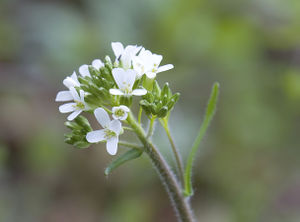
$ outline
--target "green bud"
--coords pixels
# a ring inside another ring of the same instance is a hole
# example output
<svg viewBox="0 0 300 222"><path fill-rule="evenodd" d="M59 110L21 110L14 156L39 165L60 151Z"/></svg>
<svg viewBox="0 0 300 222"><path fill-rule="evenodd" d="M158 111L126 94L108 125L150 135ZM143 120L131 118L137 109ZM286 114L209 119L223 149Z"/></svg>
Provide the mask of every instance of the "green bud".
<svg viewBox="0 0 300 222"><path fill-rule="evenodd" d="M174 100L174 102L175 104L178 100L180 96L180 93L176 93L170 98Z"/></svg>
<svg viewBox="0 0 300 222"><path fill-rule="evenodd" d="M167 104L169 100L169 99L166 93L161 99L162 99L162 101L163 105Z"/></svg>
<svg viewBox="0 0 300 222"><path fill-rule="evenodd" d="M159 118L162 118L166 116L169 110L167 106L163 106L160 110L157 115Z"/></svg>
<svg viewBox="0 0 300 222"><path fill-rule="evenodd" d="M87 78L80 76L78 76L78 80L81 84L88 85L89 84L89 80Z"/></svg>
<svg viewBox="0 0 300 222"><path fill-rule="evenodd" d="M140 103L140 105L149 106L151 106L151 104L146 100L141 100Z"/></svg>
<svg viewBox="0 0 300 222"><path fill-rule="evenodd" d="M104 62L105 66L111 70L112 70L113 66L112 62L109 56L105 56Z"/></svg>
<svg viewBox="0 0 300 222"><path fill-rule="evenodd" d="M150 110L153 115L157 115L157 111L158 111L157 107L153 102L150 107Z"/></svg>
<svg viewBox="0 0 300 222"><path fill-rule="evenodd" d="M72 122L68 121L64 123L65 126L72 130L75 129L80 129L80 125L79 127L78 124L74 122Z"/></svg>
<svg viewBox="0 0 300 222"><path fill-rule="evenodd" d="M167 96L168 99L170 97L169 90L169 84L168 83L164 83L166 84L164 85L162 90L161 95L163 97Z"/></svg>
<svg viewBox="0 0 300 222"><path fill-rule="evenodd" d="M97 71L94 67L89 65L89 67L88 65L89 71L92 77L95 76L99 76L100 75L99 71Z"/></svg>
<svg viewBox="0 0 300 222"><path fill-rule="evenodd" d="M143 100L144 99L151 103L154 102L154 97L151 92L148 92L147 94L143 96Z"/></svg>
<svg viewBox="0 0 300 222"><path fill-rule="evenodd" d="M152 93L154 97L160 97L161 91L160 87L159 86L157 81L154 81Z"/></svg>
<svg viewBox="0 0 300 222"><path fill-rule="evenodd" d="M79 117L75 118L75 122L79 125L84 129L87 131L92 131L92 129L87 119L83 116L77 116Z"/></svg>

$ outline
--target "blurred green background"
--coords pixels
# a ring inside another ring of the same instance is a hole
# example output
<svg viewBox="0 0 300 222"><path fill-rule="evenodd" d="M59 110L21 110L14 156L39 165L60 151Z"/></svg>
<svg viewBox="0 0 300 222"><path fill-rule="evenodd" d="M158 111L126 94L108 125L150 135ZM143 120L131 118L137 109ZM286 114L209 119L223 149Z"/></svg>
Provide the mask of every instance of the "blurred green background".
<svg viewBox="0 0 300 222"><path fill-rule="evenodd" d="M179 91L182 95L171 117L172 134L185 157L199 128L213 81L220 81L221 93L217 114L201 147L194 170L194 186L197 194L191 200L200 222L300 222L300 9L300 0L156 0L149 1L131 0L127 1L67 0L0 0L0 166L0 222L97 222L163 222L176 221L166 194L146 156L135 160L118 169L106 179L102 171L111 159L102 145L95 145L88 149L79 150L63 143L63 134L68 131L63 124L67 116L58 112L58 104L54 100L57 92L63 89L62 80L84 63L88 64L95 58L103 58L108 54L114 59L110 45L111 41L142 45L155 53L165 55L162 64L173 63L176 69L159 74L160 84L168 80L174 92ZM172 164L168 143L161 128L157 126L155 141Z"/></svg>

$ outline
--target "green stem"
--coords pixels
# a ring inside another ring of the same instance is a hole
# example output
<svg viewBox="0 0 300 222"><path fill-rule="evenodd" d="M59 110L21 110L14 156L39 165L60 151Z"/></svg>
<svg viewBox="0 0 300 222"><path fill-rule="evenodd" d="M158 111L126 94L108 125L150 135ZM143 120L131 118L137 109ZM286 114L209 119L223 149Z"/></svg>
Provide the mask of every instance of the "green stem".
<svg viewBox="0 0 300 222"><path fill-rule="evenodd" d="M157 117L152 115L151 120L150 118L149 130L148 128L147 138L150 138L152 136L154 127L154 123L156 118Z"/></svg>
<svg viewBox="0 0 300 222"><path fill-rule="evenodd" d="M184 183L184 169L183 164L180 153L179 152L176 146L172 137L169 129L168 120L166 119L160 119L160 122L164 129L168 137L169 141L171 145L172 150L174 154L177 165L179 177L180 177L182 184Z"/></svg>
<svg viewBox="0 0 300 222"><path fill-rule="evenodd" d="M140 107L138 117L138 124L141 124L142 114L143 110L141 106Z"/></svg>
<svg viewBox="0 0 300 222"><path fill-rule="evenodd" d="M184 222L193 222L195 221L193 217L192 210L190 205L189 198L185 198L182 192L180 185L175 176L172 172L167 163L163 157L154 145L149 140L141 126L140 126L131 113L129 113L127 121L135 131L139 139L144 146L145 151L148 155L152 162L156 170L159 175L162 182L164 184L171 201L176 212L178 217L178 220Z"/></svg>
<svg viewBox="0 0 300 222"><path fill-rule="evenodd" d="M122 141L120 141L117 143L121 146L124 146L129 148L138 149L143 149L143 146L136 144L134 144Z"/></svg>
<svg viewBox="0 0 300 222"><path fill-rule="evenodd" d="M125 130L134 131L132 128L123 126L122 128Z"/></svg>

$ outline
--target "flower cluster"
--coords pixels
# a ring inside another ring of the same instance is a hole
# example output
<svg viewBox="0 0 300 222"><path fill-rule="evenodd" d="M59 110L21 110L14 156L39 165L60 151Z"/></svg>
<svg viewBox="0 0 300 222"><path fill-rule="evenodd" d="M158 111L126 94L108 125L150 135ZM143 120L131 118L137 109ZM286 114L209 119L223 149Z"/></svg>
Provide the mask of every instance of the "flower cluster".
<svg viewBox="0 0 300 222"><path fill-rule="evenodd" d="M114 155L117 153L119 139L119 135L123 133L122 120L126 125L126 120L132 104L132 97L137 96L141 97L140 106L145 112L148 117L155 116L162 119L172 109L178 98L178 94L172 95L168 85L165 85L161 91L155 80L157 74L173 68L171 64L160 66L163 57L147 50L141 46L133 45L129 45L125 47L119 41L111 43L115 58L113 62L108 55L104 60L96 59L89 65L85 64L80 66L78 70L78 75L75 70L72 75L65 78L63 83L67 89L59 92L56 97L56 102L67 102L59 107L60 113L70 113L67 118L67 127L71 129L72 133L66 135L66 142L81 148L89 147L90 143L107 142L107 150L109 154ZM87 119L79 114L83 112L95 113L93 114L103 129L92 131ZM113 121L110 119L109 114L112 114Z"/></svg>

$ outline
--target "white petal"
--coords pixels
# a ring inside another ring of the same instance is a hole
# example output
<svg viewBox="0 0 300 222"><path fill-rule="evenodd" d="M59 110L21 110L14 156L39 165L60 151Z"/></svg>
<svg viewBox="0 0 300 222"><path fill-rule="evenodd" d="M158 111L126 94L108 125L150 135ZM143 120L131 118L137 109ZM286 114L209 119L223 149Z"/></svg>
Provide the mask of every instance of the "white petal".
<svg viewBox="0 0 300 222"><path fill-rule="evenodd" d="M145 70L145 67L143 62L139 57L135 56L132 61L133 63L133 68L136 72L138 76L139 77L140 77L144 74Z"/></svg>
<svg viewBox="0 0 300 222"><path fill-rule="evenodd" d="M121 118L120 117L115 115L114 112L112 115L113 119L117 120Z"/></svg>
<svg viewBox="0 0 300 222"><path fill-rule="evenodd" d="M82 90L80 90L80 101L83 102L84 102L84 98L85 92Z"/></svg>
<svg viewBox="0 0 300 222"><path fill-rule="evenodd" d="M115 95L124 95L124 94L121 90L117 89L111 89L109 90L110 94Z"/></svg>
<svg viewBox="0 0 300 222"><path fill-rule="evenodd" d="M128 54L129 56L133 56L137 54L139 50L143 47L135 45L134 45L130 45L126 46L126 47L124 51L124 53Z"/></svg>
<svg viewBox="0 0 300 222"><path fill-rule="evenodd" d="M105 139L105 134L106 136L105 130L101 129L103 130L99 130L88 132L86 136L87 141L91 143L96 143L102 141L106 140Z"/></svg>
<svg viewBox="0 0 300 222"><path fill-rule="evenodd" d="M109 139L108 138L106 145L107 152L111 155L115 155L117 153L118 147L118 137L113 137Z"/></svg>
<svg viewBox="0 0 300 222"><path fill-rule="evenodd" d="M121 90L124 86L124 83L126 74L125 70L121 68L115 68L112 70L112 74L114 78L116 83Z"/></svg>
<svg viewBox="0 0 300 222"><path fill-rule="evenodd" d="M127 69L131 68L131 63L133 58L140 49L142 47L138 47L133 45L128 45L124 50L124 51L121 56L120 60L122 61L122 64L125 69Z"/></svg>
<svg viewBox="0 0 300 222"><path fill-rule="evenodd" d="M162 55L153 54L152 57L152 59L155 65L156 64L158 67L161 61L162 61L163 57Z"/></svg>
<svg viewBox="0 0 300 222"><path fill-rule="evenodd" d="M67 118L70 122L71 121L77 117L82 111L83 110L75 110L74 112L70 114Z"/></svg>
<svg viewBox="0 0 300 222"><path fill-rule="evenodd" d="M114 113L120 108L118 107L113 107L112 109L112 113Z"/></svg>
<svg viewBox="0 0 300 222"><path fill-rule="evenodd" d="M131 90L134 84L136 77L137 74L135 70L131 69L128 69L125 74L125 77L124 81L126 82L126 86L130 88L130 90Z"/></svg>
<svg viewBox="0 0 300 222"><path fill-rule="evenodd" d="M80 99L80 95L79 97L78 93L74 87L71 87L70 90L71 93L74 99L74 100L78 101L82 101Z"/></svg>
<svg viewBox="0 0 300 222"><path fill-rule="evenodd" d="M58 93L55 100L57 102L69 101L73 100L73 97L71 93L69 92L71 91L62 91L58 92Z"/></svg>
<svg viewBox="0 0 300 222"><path fill-rule="evenodd" d="M148 78L152 79L156 77L156 73L154 72L147 72L145 73Z"/></svg>
<svg viewBox="0 0 300 222"><path fill-rule="evenodd" d="M78 81L78 79L75 71L74 70L71 76L71 77L74 81Z"/></svg>
<svg viewBox="0 0 300 222"><path fill-rule="evenodd" d="M118 120L114 120L110 121L108 128L113 131L118 135L120 134L122 127L122 125L120 121Z"/></svg>
<svg viewBox="0 0 300 222"><path fill-rule="evenodd" d="M79 86L72 78L68 77L67 77L63 80L63 84L68 88L72 87Z"/></svg>
<svg viewBox="0 0 300 222"><path fill-rule="evenodd" d="M102 108L97 108L96 110L95 108L94 114L97 120L102 127L105 128L109 126L110 120L108 113Z"/></svg>
<svg viewBox="0 0 300 222"><path fill-rule="evenodd" d="M80 84L77 77L75 70L69 78L69 76L64 79L63 84L68 88L78 86L80 86Z"/></svg>
<svg viewBox="0 0 300 222"><path fill-rule="evenodd" d="M121 44L123 43L117 42L112 42L111 45L114 53L117 58L123 53L124 49L123 45Z"/></svg>
<svg viewBox="0 0 300 222"><path fill-rule="evenodd" d="M123 105L118 106L126 112L129 112L130 110L127 106Z"/></svg>
<svg viewBox="0 0 300 222"><path fill-rule="evenodd" d="M157 73L169 70L174 68L175 67L171 64L167 64L167 65L160 66L158 69Z"/></svg>
<svg viewBox="0 0 300 222"><path fill-rule="evenodd" d="M76 110L76 103L66 103L68 104L64 104L60 106L59 105L59 110L61 113L65 113L72 112Z"/></svg>
<svg viewBox="0 0 300 222"><path fill-rule="evenodd" d="M147 94L147 90L145 89L136 89L132 91L132 95L139 96L141 96Z"/></svg>
<svg viewBox="0 0 300 222"><path fill-rule="evenodd" d="M119 117L119 120L126 120L128 116L128 113L126 113L121 117Z"/></svg>
<svg viewBox="0 0 300 222"><path fill-rule="evenodd" d="M100 59L95 59L94 61L93 59L92 66L96 69L98 70L105 65L103 63Z"/></svg>
<svg viewBox="0 0 300 222"><path fill-rule="evenodd" d="M84 76L90 76L90 74L89 70L88 65L85 64L79 67L79 72L82 76L86 77Z"/></svg>

